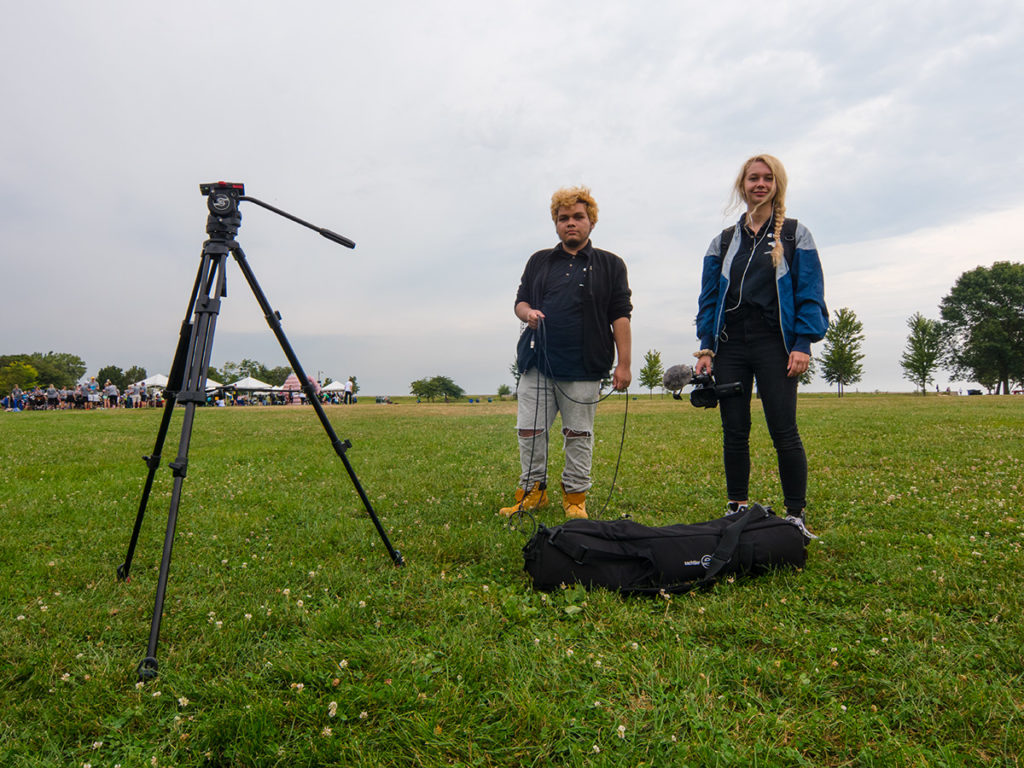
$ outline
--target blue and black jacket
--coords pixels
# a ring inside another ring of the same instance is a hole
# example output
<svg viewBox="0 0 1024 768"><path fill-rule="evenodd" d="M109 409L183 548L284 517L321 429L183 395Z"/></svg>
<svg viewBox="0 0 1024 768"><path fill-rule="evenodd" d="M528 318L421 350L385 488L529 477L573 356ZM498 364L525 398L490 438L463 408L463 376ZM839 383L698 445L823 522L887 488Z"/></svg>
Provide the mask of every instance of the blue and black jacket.
<svg viewBox="0 0 1024 768"><path fill-rule="evenodd" d="M783 258L775 269L779 323L786 352L798 351L810 354L810 343L822 340L829 326L828 311L824 296L824 280L818 252L811 233L803 224L796 222L795 243L790 246L793 258ZM717 350L725 321L725 299L729 291L731 268L743 240L743 216L734 227L725 253L721 253L723 237L722 232L712 241L704 257L701 288L696 323L701 349Z"/></svg>

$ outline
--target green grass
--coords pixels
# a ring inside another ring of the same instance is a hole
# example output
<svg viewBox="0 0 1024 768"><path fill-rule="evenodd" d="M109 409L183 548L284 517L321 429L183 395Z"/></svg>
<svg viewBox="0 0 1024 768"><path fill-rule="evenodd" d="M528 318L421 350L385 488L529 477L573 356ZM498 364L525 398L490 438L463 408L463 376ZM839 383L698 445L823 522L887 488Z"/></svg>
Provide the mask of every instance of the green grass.
<svg viewBox="0 0 1024 768"><path fill-rule="evenodd" d="M522 569L523 532L509 531L493 512L510 498L518 470L511 403L329 407L337 434L354 442L348 456L406 567L394 567L311 409L205 409L197 412L160 637L158 678L138 686L134 668L145 654L170 493L170 470L161 466L127 585L114 579L127 547L161 411L0 414L0 766L521 766L1017 766L1024 751L1024 589L1020 498L1024 485L1024 397L808 396L801 398L801 429L811 462L809 524L823 539L812 545L806 570L722 583L711 592L650 601L570 588L548 596L532 591ZM627 514L646 524L703 521L721 513L723 492L718 414L644 395L629 402L625 451L605 518ZM605 503L619 447L625 401L613 397L599 408L592 512ZM752 499L779 504L778 481L763 420L755 413ZM163 458L173 459L182 420L177 413ZM560 523L556 502L539 517L546 524ZM556 486L561 450L554 450L552 478Z"/></svg>

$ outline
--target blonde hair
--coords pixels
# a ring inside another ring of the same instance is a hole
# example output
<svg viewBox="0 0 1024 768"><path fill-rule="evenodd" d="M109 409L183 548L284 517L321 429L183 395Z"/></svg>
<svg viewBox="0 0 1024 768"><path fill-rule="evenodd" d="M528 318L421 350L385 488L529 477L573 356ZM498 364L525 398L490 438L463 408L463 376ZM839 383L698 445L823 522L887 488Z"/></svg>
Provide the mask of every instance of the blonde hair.
<svg viewBox="0 0 1024 768"><path fill-rule="evenodd" d="M587 213L591 225L597 224L598 218L598 206L588 187L578 186L561 188L552 195L551 202L551 212L552 220L557 223L558 210L563 207L571 207L579 203L584 203Z"/></svg>
<svg viewBox="0 0 1024 768"><path fill-rule="evenodd" d="M772 214L774 218L774 245L771 255L773 266L777 267L783 256L783 245L781 239L781 232L785 217L786 210L785 199L788 182L788 178L783 164L776 157L766 154L759 154L748 159L743 165L734 183L732 193L733 207L738 207L742 204L749 206L750 202L745 195L744 181L750 166L756 162L760 162L768 166L772 173L775 184L775 193L772 199Z"/></svg>

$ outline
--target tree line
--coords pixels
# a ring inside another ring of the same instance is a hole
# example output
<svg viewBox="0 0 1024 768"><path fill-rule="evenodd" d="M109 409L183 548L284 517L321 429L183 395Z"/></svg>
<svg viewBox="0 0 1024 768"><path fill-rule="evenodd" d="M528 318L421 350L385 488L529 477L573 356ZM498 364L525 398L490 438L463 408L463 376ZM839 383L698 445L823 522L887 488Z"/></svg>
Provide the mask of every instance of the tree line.
<svg viewBox="0 0 1024 768"><path fill-rule="evenodd" d="M87 369L85 361L75 354L50 351L46 353L0 355L0 392L8 392L16 385L23 390L29 390L36 386L45 387L52 384L59 389L72 388L85 376ZM293 371L289 366L269 367L255 360L244 359L240 362L227 361L219 369L211 365L207 371L207 378L225 384L250 376L273 386L282 386ZM125 369L115 365L105 365L98 370L95 376L101 385L108 380L123 391L131 384L147 378L147 370L137 364ZM353 392L358 392L358 383L353 376ZM331 381L329 377L320 383L327 384Z"/></svg>

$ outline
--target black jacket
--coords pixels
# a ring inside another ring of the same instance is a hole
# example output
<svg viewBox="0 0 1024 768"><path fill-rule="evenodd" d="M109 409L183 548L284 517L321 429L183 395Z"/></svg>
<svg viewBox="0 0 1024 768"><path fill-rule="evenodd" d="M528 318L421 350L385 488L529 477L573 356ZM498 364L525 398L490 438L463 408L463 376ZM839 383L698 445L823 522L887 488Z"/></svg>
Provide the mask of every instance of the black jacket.
<svg viewBox="0 0 1024 768"><path fill-rule="evenodd" d="M625 262L615 254L595 248L589 242L579 253L590 261L587 273L588 283L583 306L584 366L589 379L603 379L611 371L615 358L614 339L611 326L616 319L631 317L632 306ZM547 249L536 252L529 259L523 273L514 304L525 301L533 308L542 308L543 300L551 253L562 248L560 243L555 249ZM517 366L522 374L536 364L536 344L530 345L536 338L536 332L526 326L520 337L517 348Z"/></svg>

